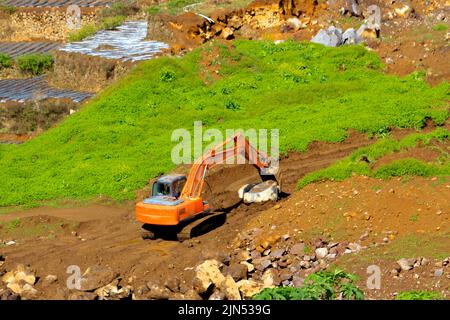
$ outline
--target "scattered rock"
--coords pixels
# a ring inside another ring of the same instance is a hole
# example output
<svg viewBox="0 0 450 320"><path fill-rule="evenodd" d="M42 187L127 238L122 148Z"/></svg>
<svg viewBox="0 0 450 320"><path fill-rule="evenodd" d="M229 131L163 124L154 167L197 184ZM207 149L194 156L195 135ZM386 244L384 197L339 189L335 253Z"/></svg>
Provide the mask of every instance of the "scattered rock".
<svg viewBox="0 0 450 320"><path fill-rule="evenodd" d="M99 288L104 286L112 282L115 277L113 270L109 267L104 267L99 265L95 265L88 268L82 276L80 283L80 291L92 291Z"/></svg>
<svg viewBox="0 0 450 320"><path fill-rule="evenodd" d="M146 284L149 290L146 294L145 296L149 299L160 300L168 300L171 295L171 291L167 288L155 283L150 282Z"/></svg>
<svg viewBox="0 0 450 320"><path fill-rule="evenodd" d="M292 248L288 251L292 254L295 255L300 255L304 253L305 248L305 244L303 243L298 243L291 247Z"/></svg>
<svg viewBox="0 0 450 320"><path fill-rule="evenodd" d="M358 44L362 41L361 40L357 33L353 28L348 28L342 35L342 43L343 45L347 44L348 45Z"/></svg>
<svg viewBox="0 0 450 320"><path fill-rule="evenodd" d="M44 278L43 284L44 282L44 285L49 285L56 282L58 279L56 275L50 275L52 274L48 275Z"/></svg>
<svg viewBox="0 0 450 320"><path fill-rule="evenodd" d="M327 259L332 260L336 258L336 253L331 253L329 254L328 254L324 257Z"/></svg>
<svg viewBox="0 0 450 320"><path fill-rule="evenodd" d="M254 271L255 269L254 265L245 261L242 261L241 264L245 265L247 268L247 270L249 273Z"/></svg>
<svg viewBox="0 0 450 320"><path fill-rule="evenodd" d="M409 259L403 258L399 260L398 259L397 263L400 267L402 270L407 271L413 269L414 263L415 263L415 259Z"/></svg>
<svg viewBox="0 0 450 320"><path fill-rule="evenodd" d="M8 289L12 291L16 294L21 296L22 298L29 299L35 298L37 291L33 286L36 282L36 278L34 274L29 267L24 266L23 264L18 264L15 270L10 271L3 275L2 280L6 285Z"/></svg>
<svg viewBox="0 0 450 320"><path fill-rule="evenodd" d="M307 26L301 22L298 18L290 18L286 20L286 21L282 26L282 32L293 31L298 31L298 30L306 28Z"/></svg>
<svg viewBox="0 0 450 320"><path fill-rule="evenodd" d="M17 294L12 291L13 290L7 289L0 289L0 300L20 300L20 295Z"/></svg>
<svg viewBox="0 0 450 320"><path fill-rule="evenodd" d="M196 273L194 279L193 284L194 282L194 288L197 292L201 294L207 291L213 284L217 286L224 281L224 277L219 268L221 264L216 260L206 260L195 268Z"/></svg>
<svg viewBox="0 0 450 320"><path fill-rule="evenodd" d="M256 270L263 271L267 268L272 264L269 257L264 257L257 259L253 261L253 265L254 265Z"/></svg>
<svg viewBox="0 0 450 320"><path fill-rule="evenodd" d="M327 256L328 252L328 249L324 247L322 248L317 248L315 251L315 253L318 259L321 259Z"/></svg>
<svg viewBox="0 0 450 320"><path fill-rule="evenodd" d="M77 291L70 294L69 293L68 300L95 300L98 298L96 294L92 292L85 292Z"/></svg>
<svg viewBox="0 0 450 320"><path fill-rule="evenodd" d="M239 288L237 284L232 277L228 275L225 278L219 286L219 289L224 293L225 297L229 300L241 300L241 296L239 290Z"/></svg>
<svg viewBox="0 0 450 320"><path fill-rule="evenodd" d="M170 291L175 292L180 292L180 279L176 277L172 277L167 279L166 278L165 284L164 282L165 287L169 289Z"/></svg>
<svg viewBox="0 0 450 320"><path fill-rule="evenodd" d="M285 250L283 249L277 249L273 251L270 254L271 257L276 259L280 259L283 255L285 252Z"/></svg>
<svg viewBox="0 0 450 320"><path fill-rule="evenodd" d="M311 42L326 45L324 46L336 47L342 44L342 30L333 26L330 26L327 30L323 29L322 29L312 38Z"/></svg>
<svg viewBox="0 0 450 320"><path fill-rule="evenodd" d="M264 286L262 284L250 279L251 280L242 280L236 283L239 289L239 290L242 294L243 298L249 299L262 290L263 290Z"/></svg>
<svg viewBox="0 0 450 320"><path fill-rule="evenodd" d="M224 39L229 40L233 39L234 37L234 33L233 29L229 27L226 27L223 29L221 34Z"/></svg>
<svg viewBox="0 0 450 320"><path fill-rule="evenodd" d="M443 268L438 268L440 269L435 269L434 274L435 277L441 277L443 274Z"/></svg>
<svg viewBox="0 0 450 320"><path fill-rule="evenodd" d="M255 250L253 251L252 251L250 255L252 260L255 260L261 258L261 253Z"/></svg>
<svg viewBox="0 0 450 320"><path fill-rule="evenodd" d="M219 290L217 289L216 288L208 299L209 300L224 300L225 298L225 294Z"/></svg>
<svg viewBox="0 0 450 320"><path fill-rule="evenodd" d="M119 288L118 285L118 281L116 280L106 286L100 288L96 290L95 291L96 296L97 295L100 300L116 300L128 298L132 293L132 288L131 286L127 286ZM150 291L151 293L151 288Z"/></svg>
<svg viewBox="0 0 450 320"><path fill-rule="evenodd" d="M272 269L267 269L263 274L262 279L264 286L264 287L269 288L276 286L278 286L281 282L281 280L276 269L270 268Z"/></svg>
<svg viewBox="0 0 450 320"><path fill-rule="evenodd" d="M247 277L248 267L245 265L240 263L238 264L232 264L227 270L227 275L229 275L236 281L242 280L243 279L247 279Z"/></svg>
<svg viewBox="0 0 450 320"><path fill-rule="evenodd" d="M353 252L359 252L362 248L362 246L360 244L356 243L349 243L347 247Z"/></svg>

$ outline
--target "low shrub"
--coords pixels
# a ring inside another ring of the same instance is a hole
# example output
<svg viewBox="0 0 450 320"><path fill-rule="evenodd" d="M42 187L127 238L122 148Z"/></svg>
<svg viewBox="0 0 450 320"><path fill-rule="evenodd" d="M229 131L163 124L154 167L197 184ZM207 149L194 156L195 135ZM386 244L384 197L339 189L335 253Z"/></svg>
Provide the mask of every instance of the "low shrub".
<svg viewBox="0 0 450 320"><path fill-rule="evenodd" d="M21 71L35 75L40 75L53 66L54 58L49 54L28 54L18 57L16 60L18 66Z"/></svg>
<svg viewBox="0 0 450 320"><path fill-rule="evenodd" d="M353 283L358 279L355 275L347 273L340 269L336 269L333 271L322 271L311 274L305 280L305 284L302 288L288 287L284 287L268 288L263 290L251 298L254 300L332 300L337 298L351 300L364 300L364 293Z"/></svg>
<svg viewBox="0 0 450 320"><path fill-rule="evenodd" d="M11 57L10 56L6 54L0 53L0 69L7 68L11 67L13 65L13 61Z"/></svg>

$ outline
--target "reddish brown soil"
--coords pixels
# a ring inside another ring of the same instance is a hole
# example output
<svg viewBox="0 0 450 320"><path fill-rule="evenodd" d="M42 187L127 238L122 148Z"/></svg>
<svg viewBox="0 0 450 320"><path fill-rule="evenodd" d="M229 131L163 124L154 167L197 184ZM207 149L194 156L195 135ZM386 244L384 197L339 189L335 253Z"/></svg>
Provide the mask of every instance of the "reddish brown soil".
<svg viewBox="0 0 450 320"><path fill-rule="evenodd" d="M18 244L0 249L6 257L6 262L1 268L8 270L18 263L30 264L41 278L49 274L55 274L61 279L66 279L66 266L77 264L84 270L91 265L98 264L111 266L124 280L134 276L133 286L144 284L150 280L163 280L169 275L179 275L179 278L189 283L192 279L193 270L184 268L191 268L203 259L222 251L229 251L228 247L233 239L244 227L252 217L256 217L263 210L270 208L273 203L265 204L241 205L233 209L228 213L225 225L195 239L182 243L174 241L157 240L149 243L142 240L139 234L140 224L135 220L132 205L108 207L100 206L92 206L70 209L38 208L28 211L5 214L2 219L5 222L17 217L46 216L58 217L64 221L75 221L80 223L75 229L77 235L62 233L50 238L44 236L37 239L15 238ZM290 154L290 159L282 160L283 173L289 178L283 185L288 190L294 190L293 182L296 176L300 176L312 170L326 166L338 157L344 157L361 145L362 137L356 138L352 136L343 148L340 144L331 144L327 147L323 144L312 144L311 149L305 156ZM232 188L235 193L240 185L245 182L243 178L254 175L256 169L250 166L240 166L236 169L218 166L207 178L209 186L215 186L213 203L221 199L228 199ZM64 298L68 296L63 281L61 280L57 285L43 289L38 282L36 288L42 292L39 298ZM319 158L329 159L313 165ZM230 183L239 179L239 185ZM318 156L321 150L324 156ZM292 172L299 169L298 173Z"/></svg>
<svg viewBox="0 0 450 320"><path fill-rule="evenodd" d="M442 277L435 277L434 272L444 257L450 256L450 240L448 236L450 229L450 181L442 182L433 178L427 179L422 178L381 180L362 177L354 177L342 182L324 182L310 185L293 195L287 200L254 217L244 230L249 230L256 227L262 229L260 243L273 236L281 236L287 234L301 241L312 243L318 238L333 242L359 242L367 248L358 253L345 255L337 259L335 265L349 272L355 273L360 276L359 286L364 290L366 298L393 299L396 292L415 290L438 291L448 298L450 294L450 275L447 267ZM418 258L425 257L430 261L428 265L401 272L400 276L395 277L390 273L393 268L398 267L396 261L401 258ZM382 274L381 290L369 290L365 284L368 277L367 268L370 264L380 266Z"/></svg>
<svg viewBox="0 0 450 320"><path fill-rule="evenodd" d="M22 143L32 138L32 135L20 134L14 134L4 133L0 133L0 143Z"/></svg>

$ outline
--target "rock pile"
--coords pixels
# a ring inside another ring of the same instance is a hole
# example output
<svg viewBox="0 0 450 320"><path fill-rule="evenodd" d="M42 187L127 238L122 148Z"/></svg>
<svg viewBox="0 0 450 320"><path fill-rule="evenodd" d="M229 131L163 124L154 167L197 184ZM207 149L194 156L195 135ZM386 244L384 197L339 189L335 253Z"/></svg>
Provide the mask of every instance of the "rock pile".
<svg viewBox="0 0 450 320"><path fill-rule="evenodd" d="M322 44L326 46L335 47L347 44L357 44L362 42L362 34L365 29L365 26L363 26L356 31L352 27L343 32L342 29L334 27L335 26L331 26L327 29L322 29L312 38L311 42Z"/></svg>

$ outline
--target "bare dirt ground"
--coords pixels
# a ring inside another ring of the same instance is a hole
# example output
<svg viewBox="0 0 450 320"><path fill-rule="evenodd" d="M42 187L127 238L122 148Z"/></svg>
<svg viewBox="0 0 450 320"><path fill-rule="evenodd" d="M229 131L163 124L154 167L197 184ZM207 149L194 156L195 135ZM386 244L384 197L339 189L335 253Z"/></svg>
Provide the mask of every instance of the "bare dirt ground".
<svg viewBox="0 0 450 320"><path fill-rule="evenodd" d="M180 243L173 241L159 241L148 243L141 240L139 232L140 226L134 218L133 203L115 207L93 206L66 209L38 208L23 212L8 213L1 216L0 224L17 218L50 217L64 225L74 223L72 230L74 234L67 232L56 232L50 239L45 231L38 239L24 235L15 238L8 234L6 226L2 226L1 237L4 242L12 240L17 241L16 245L1 248L2 252L7 258L3 268L8 270L18 263L28 264L35 268L38 275L55 274L61 279L65 279L66 266L77 264L83 270L94 264L105 264L111 266L125 279L134 276L139 281L144 283L155 277L163 279L169 274L187 274L179 278L192 279L192 271L183 269L192 267L206 256L216 252L227 251L228 244L253 216L273 205L269 203L261 205L242 205L230 211L225 225L204 235L185 243ZM370 139L363 139L359 136L353 135L343 144L333 144L313 143L309 152L304 155L291 154L288 159L283 160L283 177L287 178L282 187L290 193L294 190L293 182L306 173L324 167L333 162L336 157L344 157L362 145L370 143ZM209 185L227 186L224 182L223 173L227 168L214 169L207 179ZM243 174L252 175L251 168L234 168L235 174L225 174L231 179ZM218 188L214 192L213 204L225 194L229 194L229 188ZM55 288L44 290L42 298L64 298L61 296L55 296Z"/></svg>
<svg viewBox="0 0 450 320"><path fill-rule="evenodd" d="M325 167L355 150L374 141L352 133L347 141L335 144L313 143L305 154L291 154L280 163L283 170L283 188L289 195L277 203L238 205L230 210L224 225L201 236L184 242L165 240L145 241L140 238L140 225L135 219L133 202L110 206L92 205L75 208L48 208L44 207L18 212L10 212L0 216L0 252L5 261L0 268L0 273L13 269L18 264L29 265L39 279L34 287L38 290L38 299L62 299L73 298L73 291L66 288L67 266L76 265L83 271L95 264L111 268L122 286L131 285L135 290L149 283L163 283L175 276L180 282L180 293L187 293L192 286L193 269L198 263L208 258L233 255L241 233L259 227L266 237L275 234L290 234L292 240L310 242L319 237L333 241L354 241L369 232L362 245L381 243L379 247L374 247L374 257L365 253L356 263L346 259L336 260L349 271L361 274L368 263L381 263L386 274L398 255L424 256L430 259L442 256L450 247L448 240L450 204L450 186L448 181L438 181L434 179L395 179L387 181L356 177L340 183L319 183L308 186L299 192L294 192L296 181L306 173ZM227 198L231 191L228 183L224 179L224 173L231 180L244 174L252 175L251 168L218 168L208 176L209 184L223 186L211 191L214 196ZM392 293L412 285L409 277L403 276L378 293L368 292L370 298L392 298ZM436 284L433 277L428 277L434 266L423 268L425 280L419 288L428 288ZM58 281L48 285L43 279L48 275L57 275ZM438 241L436 245L424 245L427 239ZM384 237L389 237L388 243L383 242ZM420 243L420 251L413 245ZM5 245L12 240L15 244ZM424 200L422 194L428 194Z"/></svg>

